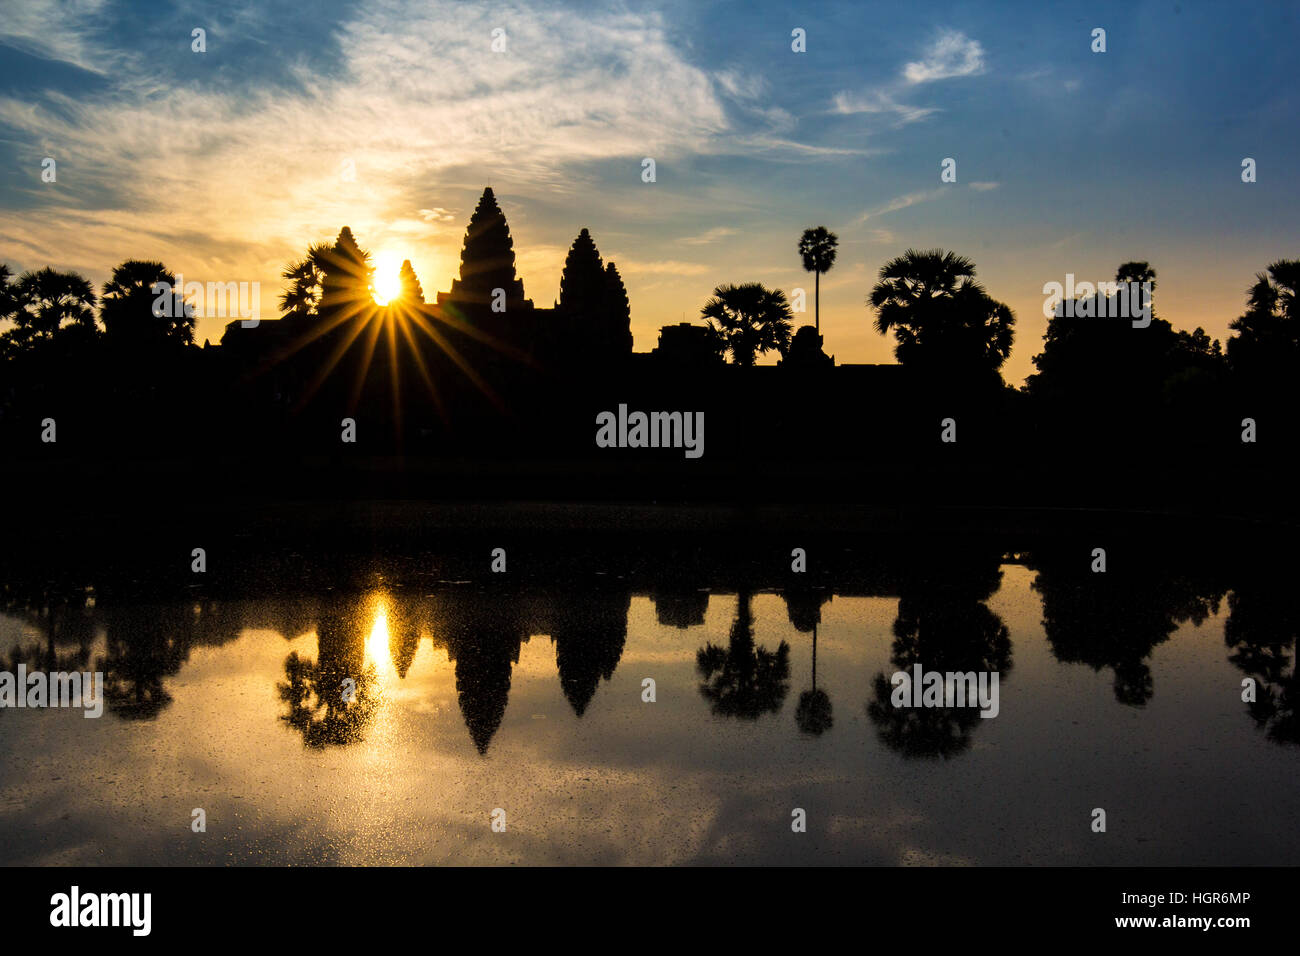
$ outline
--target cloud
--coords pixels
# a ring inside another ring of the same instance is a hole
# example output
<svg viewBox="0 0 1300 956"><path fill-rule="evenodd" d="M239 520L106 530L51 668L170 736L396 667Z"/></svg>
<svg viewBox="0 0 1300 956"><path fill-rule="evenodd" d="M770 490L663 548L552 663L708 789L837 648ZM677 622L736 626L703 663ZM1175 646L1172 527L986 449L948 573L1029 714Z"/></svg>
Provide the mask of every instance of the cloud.
<svg viewBox="0 0 1300 956"><path fill-rule="evenodd" d="M310 241L332 238L345 223L372 249L413 235L412 221L424 220L433 235L478 183L493 182L504 200L577 193L587 180L573 171L593 162L627 159L629 181L638 181L641 157L719 153L730 124L717 92L719 84L741 94L758 89L731 75L724 82L686 61L658 14L578 11L552 7L373 0L335 28L340 58L322 67L305 60L290 67L291 82L273 85L251 75L243 85L200 83L202 62L183 60L178 76L109 47L97 25L101 0L57 4L41 0L41 16L4 17L4 35L43 44L49 54L83 65L126 64L105 90L75 98L51 91L34 102L0 97L0 122L20 146L19 165L35 171L19 189L41 209L0 208L0 233L31 252L31 262L105 271L126 254L159 259L195 278L261 280L267 304L280 286L278 272ZM44 155L58 158L58 183L41 184L38 171ZM491 52L492 29L505 24L507 52ZM229 43L266 36L265 24L248 37L230 36ZM178 238L178 223L204 239ZM356 169L352 181L341 174L346 160Z"/></svg>
<svg viewBox="0 0 1300 956"><path fill-rule="evenodd" d="M925 53L925 59L905 64L897 82L858 93L839 91L832 98L832 112L843 115L867 114L892 117L898 126L915 123L939 111L934 107L922 107L898 101L897 95L901 90L934 80L975 75L984 71L983 49L978 42L959 32L949 30L942 32Z"/></svg>
<svg viewBox="0 0 1300 956"><path fill-rule="evenodd" d="M621 276L658 275L662 274L683 276L704 274L710 271L710 267L700 263L674 260L640 261L615 255L610 257L616 263Z"/></svg>
<svg viewBox="0 0 1300 956"><path fill-rule="evenodd" d="M918 84L942 79L975 75L984 72L984 52L980 44L959 31L944 30L926 52L924 59L906 64L903 69L903 77L909 84Z"/></svg>
<svg viewBox="0 0 1300 956"><path fill-rule="evenodd" d="M713 243L719 239L734 235L738 232L735 229L726 227L718 227L707 231L699 235L681 238L679 242L690 245L700 245Z"/></svg>
<svg viewBox="0 0 1300 956"><path fill-rule="evenodd" d="M833 99L833 111L842 115L863 114L884 114L896 116L902 126L921 120L938 110L935 108L914 106L897 102L886 92L878 90L857 94L838 92Z"/></svg>
<svg viewBox="0 0 1300 956"><path fill-rule="evenodd" d="M978 191L988 191L996 189L1001 185L997 182L979 181L968 183L969 188Z"/></svg>
<svg viewBox="0 0 1300 956"><path fill-rule="evenodd" d="M941 187L931 190L919 191L898 196L879 207L872 210L865 211L857 218L856 223L861 224L872 218L904 209L914 205L938 198L946 193L948 189Z"/></svg>
<svg viewBox="0 0 1300 956"><path fill-rule="evenodd" d="M0 41L30 55L66 63L98 75L106 75L120 67L127 58L120 52L102 48L97 39L105 25L104 17L106 0L23 0L4 4L3 18L0 22Z"/></svg>

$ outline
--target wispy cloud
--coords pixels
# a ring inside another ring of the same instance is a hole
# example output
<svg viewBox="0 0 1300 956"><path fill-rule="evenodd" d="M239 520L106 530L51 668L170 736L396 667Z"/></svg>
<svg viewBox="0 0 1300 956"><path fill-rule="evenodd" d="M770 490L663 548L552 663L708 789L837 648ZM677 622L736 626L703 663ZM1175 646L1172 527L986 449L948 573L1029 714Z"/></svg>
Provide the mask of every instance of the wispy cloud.
<svg viewBox="0 0 1300 956"><path fill-rule="evenodd" d="M0 41L22 51L42 58L70 64L92 73L106 75L123 64L127 57L119 51L103 47L99 42L105 23L106 0L15 0L3 3L3 17L0 21Z"/></svg>
<svg viewBox="0 0 1300 956"><path fill-rule="evenodd" d="M856 219L856 224L862 224L873 218L900 210L938 198L948 192L948 188L940 187L932 190L917 191L895 197L879 207L865 211Z"/></svg>
<svg viewBox="0 0 1300 956"><path fill-rule="evenodd" d="M711 271L710 266L701 263L670 260L643 261L616 255L609 258L617 263L617 268L623 277L646 275L659 275L664 274L672 276L700 275Z"/></svg>
<svg viewBox="0 0 1300 956"><path fill-rule="evenodd" d="M677 241L690 245L700 245L713 243L722 238L737 234L737 230L727 227L717 227L698 235L682 238Z"/></svg>
<svg viewBox="0 0 1300 956"><path fill-rule="evenodd" d="M976 75L984 71L984 53L979 43L960 32L948 30L941 33L925 52L923 60L905 63L898 80L886 85L856 93L839 91L832 98L832 111L841 115L870 114L891 117L901 126L917 122L939 111L934 107L923 107L899 101L901 92L923 83L946 78Z"/></svg>
<svg viewBox="0 0 1300 956"><path fill-rule="evenodd" d="M919 121L938 110L935 108L915 106L898 102L885 92L878 90L854 94L843 92L837 93L833 99L833 108L836 113L849 115L854 114L877 114L894 115L903 125Z"/></svg>
<svg viewBox="0 0 1300 956"><path fill-rule="evenodd" d="M968 184L969 188L978 191L988 191L996 189L1000 186L1000 183L988 181L975 181Z"/></svg>
<svg viewBox="0 0 1300 956"><path fill-rule="evenodd" d="M907 63L903 69L903 77L909 84L918 84L942 79L975 75L985 71L984 52L980 44L959 31L944 30L927 50L922 60Z"/></svg>

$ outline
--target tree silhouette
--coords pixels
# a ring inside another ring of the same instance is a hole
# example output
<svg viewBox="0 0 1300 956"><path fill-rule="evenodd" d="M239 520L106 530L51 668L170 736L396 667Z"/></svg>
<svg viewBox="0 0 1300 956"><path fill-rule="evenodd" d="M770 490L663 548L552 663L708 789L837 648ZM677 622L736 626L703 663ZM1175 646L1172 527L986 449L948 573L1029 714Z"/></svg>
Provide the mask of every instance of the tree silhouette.
<svg viewBox="0 0 1300 956"><path fill-rule="evenodd" d="M96 298L91 282L76 273L59 273L48 267L41 270L24 272L12 285L5 283L10 304L5 307L15 326L0 336L7 345L6 351L22 351L58 340L85 340L94 338L98 332L94 309Z"/></svg>
<svg viewBox="0 0 1300 956"><path fill-rule="evenodd" d="M1198 327L1193 333L1175 329L1152 309L1150 325L1134 328L1132 315L1119 315L1118 304L1099 292L1093 296L1092 316L1075 307L1073 316L1063 311L1049 320L1042 352L1031 360L1038 371L1027 378L1026 391L1032 396L1057 406L1077 408L1093 426L1113 433L1114 419L1128 420L1135 405L1151 408L1176 400L1193 407L1198 400L1204 407L1224 370L1222 348ZM1154 291L1156 271L1145 261L1123 263L1116 271L1116 283L1149 282ZM1106 389L1098 390L1095 383L1104 370Z"/></svg>
<svg viewBox="0 0 1300 956"><path fill-rule="evenodd" d="M783 640L774 653L754 643L750 592L742 591L738 596L737 615L730 632L729 646L725 648L709 643L697 652L697 669L703 680L699 689L716 715L753 720L766 713L779 711L788 690L789 645Z"/></svg>
<svg viewBox="0 0 1300 956"><path fill-rule="evenodd" d="M1300 357L1300 305L1296 296L1300 289L1300 260L1278 260L1269 265L1266 272L1257 273L1255 284L1249 289L1246 313L1230 322L1229 328L1237 334L1227 341L1227 357L1232 370L1245 378L1268 382L1279 382L1292 379Z"/></svg>
<svg viewBox="0 0 1300 956"><path fill-rule="evenodd" d="M823 227L807 228L802 235L798 247L804 269L815 274L815 329L820 332L819 313L819 285L820 275L832 267L835 261L838 237Z"/></svg>
<svg viewBox="0 0 1300 956"><path fill-rule="evenodd" d="M100 316L107 341L133 348L152 348L160 346L192 344L195 319L192 308L184 299L183 290L175 289L176 277L159 261L127 260L115 268L109 281L104 284L100 301ZM165 285L171 292L154 291L161 284Z"/></svg>
<svg viewBox="0 0 1300 956"><path fill-rule="evenodd" d="M289 280L289 285L280 296L280 311L288 318L306 318L317 314L331 247L325 243L313 243L308 249L304 258L289 265L282 273L282 277Z"/></svg>
<svg viewBox="0 0 1300 956"><path fill-rule="evenodd" d="M279 696L288 706L288 713L281 718L302 735L306 746L321 749L328 745L345 745L361 741L378 708L379 694L374 666L365 661L365 635L357 608L348 604L345 598L335 597L323 608L317 624L318 659L313 661L292 651L284 663L285 681L277 685Z"/></svg>
<svg viewBox="0 0 1300 956"><path fill-rule="evenodd" d="M1295 598L1293 573L1281 573L1278 568L1254 569L1228 596L1229 613L1224 626L1224 639L1231 652L1228 660L1257 682L1255 700L1247 704L1251 718L1271 741L1281 744L1300 745L1300 672L1296 665L1297 639L1300 635L1300 603Z"/></svg>
<svg viewBox="0 0 1300 956"><path fill-rule="evenodd" d="M893 333L897 342L894 354L901 364L964 377L995 376L1010 354L1014 336L1014 315L1009 307L992 299L974 279L975 267L970 259L939 249L920 251L908 248L903 255L888 261L880 270L878 279L869 296L870 307L876 311L875 328L879 334Z"/></svg>
<svg viewBox="0 0 1300 956"><path fill-rule="evenodd" d="M1088 548L1059 546L1036 549L1029 560L1037 573L1031 587L1041 595L1043 628L1052 654L1063 663L1084 663L1097 672L1108 667L1114 672L1113 688L1118 703L1141 708L1154 696L1154 683L1147 661L1156 646L1169 639L1184 620L1198 625L1218 610L1223 590L1196 582L1185 575L1167 571L1166 556L1131 549L1124 560L1113 554L1105 574L1091 572Z"/></svg>
<svg viewBox="0 0 1300 956"><path fill-rule="evenodd" d="M757 355L774 350L785 356L789 348L791 335L791 310L783 291L769 290L757 282L739 285L719 285L702 310L702 316L709 320L710 328L723 338L735 364L748 367L753 366Z"/></svg>
<svg viewBox="0 0 1300 956"><path fill-rule="evenodd" d="M897 617L894 623L891 662L898 671L910 672L916 663L935 672L998 672L1003 679L1012 667L1009 628L985 603L997 590L1001 583L1000 554L979 549L968 551L956 549L948 553L904 556ZM943 758L957 755L969 747L973 730L983 722L978 707L895 707L892 700L893 686L887 674L879 673L873 681L873 696L866 708L883 742L906 757Z"/></svg>

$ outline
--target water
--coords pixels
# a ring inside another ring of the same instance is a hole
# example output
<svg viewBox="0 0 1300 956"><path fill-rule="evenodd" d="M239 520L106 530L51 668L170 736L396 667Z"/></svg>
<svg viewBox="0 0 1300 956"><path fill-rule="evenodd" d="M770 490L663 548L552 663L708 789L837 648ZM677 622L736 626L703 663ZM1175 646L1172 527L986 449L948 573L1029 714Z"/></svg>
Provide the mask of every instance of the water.
<svg viewBox="0 0 1300 956"><path fill-rule="evenodd" d="M566 585L413 579L249 596L172 588L151 598L86 592L57 600L11 589L0 623L0 649L32 666L107 671L108 707L97 721L74 709L0 711L0 864L668 864L683 863L1223 865L1296 863L1300 850L1293 603L1285 580L1200 581L1182 572L1092 575L1084 559L1008 554L958 565L944 558L885 579L780 589L642 582L609 573ZM971 709L902 711L890 706L888 676L917 662L929 669L998 671L999 714L987 720ZM1259 701L1242 702L1242 679L1254 675ZM1094 808L1106 810L1106 833L1092 832ZM351 704L337 690L349 676L358 684ZM205 811L206 833L191 830L194 809ZM792 832L795 809L805 811L807 832ZM495 810L504 811L505 832L491 828Z"/></svg>

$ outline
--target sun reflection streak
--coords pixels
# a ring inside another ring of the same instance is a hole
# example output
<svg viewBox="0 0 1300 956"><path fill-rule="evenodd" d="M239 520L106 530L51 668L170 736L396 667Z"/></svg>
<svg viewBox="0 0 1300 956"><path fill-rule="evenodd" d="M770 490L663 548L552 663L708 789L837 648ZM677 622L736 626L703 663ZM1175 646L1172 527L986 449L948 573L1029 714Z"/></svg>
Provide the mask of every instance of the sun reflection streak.
<svg viewBox="0 0 1300 956"><path fill-rule="evenodd" d="M374 609L373 625L365 643L365 647L367 662L375 668L376 675L387 684L396 674L390 647L390 635L388 623L388 598L383 592L376 592L369 603Z"/></svg>

